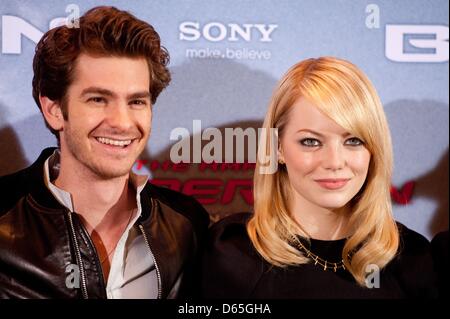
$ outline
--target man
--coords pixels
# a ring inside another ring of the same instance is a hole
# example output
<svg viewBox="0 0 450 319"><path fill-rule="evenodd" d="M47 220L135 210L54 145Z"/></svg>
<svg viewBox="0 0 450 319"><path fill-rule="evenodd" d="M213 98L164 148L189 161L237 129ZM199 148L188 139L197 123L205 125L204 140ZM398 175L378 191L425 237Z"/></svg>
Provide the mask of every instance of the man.
<svg viewBox="0 0 450 319"><path fill-rule="evenodd" d="M80 18L79 27L60 26L47 32L38 43L34 59L33 97L40 108L48 127L58 138L59 149L46 149L32 166L20 172L0 178L2 193L6 195L0 206L0 298L170 298L188 296L196 284L193 280L199 249L209 221L206 211L196 201L185 195L151 185L145 176L137 176L131 172L131 167L146 145L150 132L153 105L159 94L169 84L170 76L167 66L169 57L153 27L128 13L112 7L96 7Z"/></svg>

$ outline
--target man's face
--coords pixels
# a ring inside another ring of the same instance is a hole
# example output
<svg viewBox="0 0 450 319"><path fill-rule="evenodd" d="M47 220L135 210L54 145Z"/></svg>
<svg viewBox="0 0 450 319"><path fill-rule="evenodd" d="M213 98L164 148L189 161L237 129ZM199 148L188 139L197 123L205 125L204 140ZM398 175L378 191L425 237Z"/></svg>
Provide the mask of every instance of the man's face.
<svg viewBox="0 0 450 319"><path fill-rule="evenodd" d="M73 82L68 89L66 103L68 118L64 121L62 130L60 131L61 159L63 165L64 160L72 169L87 169L92 173L103 179L108 179L126 175L146 145L150 132L152 112L149 89L150 77L147 63L144 58L112 57L95 57L81 53L76 63Z"/></svg>

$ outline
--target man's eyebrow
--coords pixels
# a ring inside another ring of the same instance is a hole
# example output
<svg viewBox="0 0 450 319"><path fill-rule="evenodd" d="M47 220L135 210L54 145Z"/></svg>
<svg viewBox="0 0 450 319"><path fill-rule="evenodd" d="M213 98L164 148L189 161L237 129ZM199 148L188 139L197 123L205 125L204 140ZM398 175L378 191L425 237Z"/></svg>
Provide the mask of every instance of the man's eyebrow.
<svg viewBox="0 0 450 319"><path fill-rule="evenodd" d="M98 87L90 87L83 89L83 90L80 95L81 96L83 96L89 94L98 94L106 96L115 96L115 93L107 89L102 88Z"/></svg>
<svg viewBox="0 0 450 319"><path fill-rule="evenodd" d="M127 99L133 99L146 98L150 98L151 96L150 92L148 91L140 91L142 92L137 92L127 95Z"/></svg>
<svg viewBox="0 0 450 319"><path fill-rule="evenodd" d="M117 94L110 90L98 87L89 87L87 88L86 88L82 91L80 96L83 96L89 94L99 94L105 96L115 97L118 95ZM140 91L138 92L132 93L128 95L127 94L127 99L151 98L151 95L149 91Z"/></svg>

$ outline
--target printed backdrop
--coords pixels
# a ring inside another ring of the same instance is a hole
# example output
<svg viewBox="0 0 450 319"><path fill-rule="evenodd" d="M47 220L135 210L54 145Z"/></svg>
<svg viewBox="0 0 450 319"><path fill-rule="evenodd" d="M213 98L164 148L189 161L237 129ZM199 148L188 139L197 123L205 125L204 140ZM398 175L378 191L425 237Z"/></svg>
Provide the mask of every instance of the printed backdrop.
<svg viewBox="0 0 450 319"><path fill-rule="evenodd" d="M230 213L252 210L251 181L254 165L250 163L216 164L195 163L193 154L189 163L176 165L170 161L170 150L181 138L180 131L187 133L186 141L194 145L194 139L204 146L209 140L201 141L206 128L214 127L224 139L228 128L238 128L254 132L260 127L271 94L276 82L291 65L306 58L330 55L348 59L360 67L374 83L384 104L393 136L395 160L395 171L392 182L392 194L396 219L430 239L437 232L448 228L449 60L448 0L354 1L332 0L271 1L265 0L175 1L122 1L108 1L107 3L129 11L154 26L171 55L170 69L174 78L168 89L163 92L155 106L152 133L147 149L133 168L137 172L151 174L154 182L195 196L208 209L214 221ZM71 18L97 5L101 1L14 1L0 0L1 31L0 78L0 175L11 173L30 164L44 147L57 144L55 139L45 127L40 113L31 96L32 62L35 45L44 32L65 18ZM244 145L251 155L253 147Z"/></svg>

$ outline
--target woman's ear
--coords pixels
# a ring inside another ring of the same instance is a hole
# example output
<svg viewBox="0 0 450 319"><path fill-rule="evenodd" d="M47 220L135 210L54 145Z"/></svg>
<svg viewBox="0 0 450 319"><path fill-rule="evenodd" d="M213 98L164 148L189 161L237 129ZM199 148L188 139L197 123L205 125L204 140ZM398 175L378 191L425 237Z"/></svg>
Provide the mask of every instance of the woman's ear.
<svg viewBox="0 0 450 319"><path fill-rule="evenodd" d="M62 112L60 103L52 100L45 96L39 96L40 103L42 112L46 121L51 128L57 131L62 130L64 125L64 120Z"/></svg>
<svg viewBox="0 0 450 319"><path fill-rule="evenodd" d="M278 155L278 163L282 165L285 164L284 156L283 153L280 141L278 144L277 157Z"/></svg>

